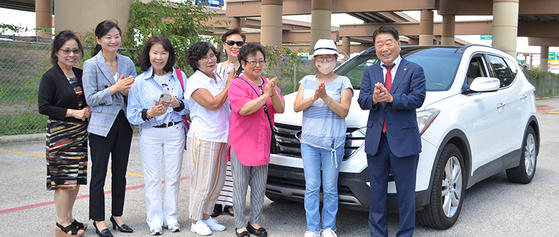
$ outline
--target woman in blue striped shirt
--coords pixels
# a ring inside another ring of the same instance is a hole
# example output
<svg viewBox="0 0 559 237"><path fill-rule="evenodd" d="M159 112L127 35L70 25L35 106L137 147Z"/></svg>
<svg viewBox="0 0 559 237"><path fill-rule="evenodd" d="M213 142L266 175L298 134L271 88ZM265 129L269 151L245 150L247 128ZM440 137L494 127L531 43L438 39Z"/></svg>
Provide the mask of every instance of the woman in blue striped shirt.
<svg viewBox="0 0 559 237"><path fill-rule="evenodd" d="M336 236L336 217L338 209L338 197L337 184L339 169L344 153L344 146L346 134L346 127L345 118L348 114L353 93L353 88L348 77L336 75L333 71L339 56L335 42L329 39L320 39L315 43L314 54L309 57L315 60L315 65L321 74L305 76L301 81L294 105L295 112L303 111L303 117L301 141L301 153L303 161L306 189L304 205L306 213L307 227L304 237L315 237L321 232L321 236L330 237ZM322 222L320 226L321 216L319 212L321 179L321 168L322 173L323 197Z"/></svg>
<svg viewBox="0 0 559 237"><path fill-rule="evenodd" d="M182 162L186 136L183 116L189 113L188 105L183 97L184 92L182 86L186 84L186 75L182 72L173 68L176 59L174 47L166 36L154 35L147 42L140 56L139 62L141 67L145 72L138 76L131 88L128 99L127 117L131 124L140 126L140 146L143 166L146 198L147 222L152 235L162 235L162 225L172 232L178 232L180 228L178 221L179 212L177 208ZM165 190L163 202L161 195L162 174L165 178ZM162 157L164 155L164 172L161 167Z"/></svg>

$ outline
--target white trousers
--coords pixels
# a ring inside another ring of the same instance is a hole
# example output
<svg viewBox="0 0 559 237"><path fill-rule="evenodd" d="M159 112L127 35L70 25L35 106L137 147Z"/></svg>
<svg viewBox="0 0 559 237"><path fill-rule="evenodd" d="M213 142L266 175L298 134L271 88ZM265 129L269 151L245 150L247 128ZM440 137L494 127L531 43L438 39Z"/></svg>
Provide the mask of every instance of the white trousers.
<svg viewBox="0 0 559 237"><path fill-rule="evenodd" d="M150 228L177 223L179 214L177 208L182 162L186 136L184 128L184 122L167 128L145 128L140 130L140 145L144 174L147 216L147 223ZM162 176L163 171L165 186L164 197L163 204L161 192ZM161 163L164 162L164 171Z"/></svg>

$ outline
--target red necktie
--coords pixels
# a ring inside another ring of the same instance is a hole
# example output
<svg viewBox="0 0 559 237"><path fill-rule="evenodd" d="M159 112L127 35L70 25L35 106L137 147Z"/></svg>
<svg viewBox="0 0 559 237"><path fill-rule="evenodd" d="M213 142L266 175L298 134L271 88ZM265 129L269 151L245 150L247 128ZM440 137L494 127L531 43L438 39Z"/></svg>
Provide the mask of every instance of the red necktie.
<svg viewBox="0 0 559 237"><path fill-rule="evenodd" d="M387 71L385 79L385 88L388 90L386 91L390 91L392 83L392 79L391 70L395 65L396 64L393 64L389 66L385 65L383 65L387 70ZM385 133L386 133L386 123L384 120L383 125L382 132Z"/></svg>

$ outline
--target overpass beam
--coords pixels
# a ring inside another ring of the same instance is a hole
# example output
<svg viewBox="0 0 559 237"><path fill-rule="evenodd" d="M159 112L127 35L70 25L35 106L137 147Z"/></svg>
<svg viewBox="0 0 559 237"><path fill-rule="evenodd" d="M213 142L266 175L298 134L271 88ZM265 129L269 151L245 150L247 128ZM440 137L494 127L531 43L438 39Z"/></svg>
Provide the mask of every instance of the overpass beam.
<svg viewBox="0 0 559 237"><path fill-rule="evenodd" d="M419 45L433 45L433 38L434 24L433 20L434 18L434 14L432 10L421 10L420 30L419 35Z"/></svg>
<svg viewBox="0 0 559 237"><path fill-rule="evenodd" d="M275 46L281 47L282 43L282 18L283 0L262 0L261 13L262 11L261 30L261 36L260 41L262 45Z"/></svg>
<svg viewBox="0 0 559 237"><path fill-rule="evenodd" d="M500 49L504 51L513 56L517 55L516 54L516 44L517 40L518 24L519 0L493 0L493 11L492 38L492 46Z"/></svg>

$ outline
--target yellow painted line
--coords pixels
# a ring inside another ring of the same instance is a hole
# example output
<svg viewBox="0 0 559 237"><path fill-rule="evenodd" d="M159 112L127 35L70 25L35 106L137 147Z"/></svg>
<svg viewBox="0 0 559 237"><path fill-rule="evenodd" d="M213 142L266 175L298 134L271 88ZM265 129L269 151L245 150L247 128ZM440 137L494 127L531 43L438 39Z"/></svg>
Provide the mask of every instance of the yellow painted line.
<svg viewBox="0 0 559 237"><path fill-rule="evenodd" d="M546 113L553 114L559 114L559 112L548 112Z"/></svg>
<svg viewBox="0 0 559 237"><path fill-rule="evenodd" d="M38 154L29 153L23 152L12 151L3 149L0 149L0 151L11 153L19 154L28 155L40 157L45 157L45 154L40 155Z"/></svg>
<svg viewBox="0 0 559 237"><path fill-rule="evenodd" d="M10 150L0 149L0 151L5 152L19 154L35 156L40 157L45 157L45 154L40 155L38 154L29 153L23 152L12 151ZM132 172L127 172L127 176L128 175L139 177L145 177L141 174L140 174ZM88 165L88 167L91 167L91 165ZM111 171L111 169L108 169L108 171Z"/></svg>

